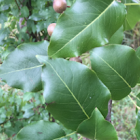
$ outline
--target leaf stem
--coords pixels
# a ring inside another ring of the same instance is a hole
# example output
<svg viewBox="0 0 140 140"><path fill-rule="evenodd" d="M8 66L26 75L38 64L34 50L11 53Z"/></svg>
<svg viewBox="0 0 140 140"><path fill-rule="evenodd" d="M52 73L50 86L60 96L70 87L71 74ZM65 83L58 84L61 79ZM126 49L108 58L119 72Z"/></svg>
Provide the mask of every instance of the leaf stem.
<svg viewBox="0 0 140 140"><path fill-rule="evenodd" d="M89 57L91 55L87 54L89 55L81 56L82 59L85 58Z"/></svg>
<svg viewBox="0 0 140 140"><path fill-rule="evenodd" d="M134 97L140 101L140 99L131 92L130 94Z"/></svg>
<svg viewBox="0 0 140 140"><path fill-rule="evenodd" d="M131 98L129 94L128 96L137 109L139 109L140 111L140 107L136 105L136 104L132 98Z"/></svg>
<svg viewBox="0 0 140 140"><path fill-rule="evenodd" d="M128 6L135 5L140 5L140 3L125 3L124 5Z"/></svg>
<svg viewBox="0 0 140 140"><path fill-rule="evenodd" d="M81 140L82 140L83 136L82 136L78 139Z"/></svg>
<svg viewBox="0 0 140 140"><path fill-rule="evenodd" d="M74 132L62 137L54 139L52 140L56 140L64 138L72 135L76 133L76 131L74 131Z"/></svg>

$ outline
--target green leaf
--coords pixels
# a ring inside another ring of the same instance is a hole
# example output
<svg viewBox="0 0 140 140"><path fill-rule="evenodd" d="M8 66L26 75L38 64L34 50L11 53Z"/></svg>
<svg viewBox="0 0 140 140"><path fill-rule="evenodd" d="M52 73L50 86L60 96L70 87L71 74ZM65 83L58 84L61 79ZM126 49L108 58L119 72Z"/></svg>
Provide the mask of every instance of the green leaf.
<svg viewBox="0 0 140 140"><path fill-rule="evenodd" d="M29 18L31 20L38 21L42 19L44 19L44 15L40 15L40 13L36 13L32 14Z"/></svg>
<svg viewBox="0 0 140 140"><path fill-rule="evenodd" d="M10 6L8 5L3 5L0 7L0 11L3 12L6 10L8 10Z"/></svg>
<svg viewBox="0 0 140 140"><path fill-rule="evenodd" d="M7 21L8 19L7 15L6 14L2 12L0 15L0 23L3 23Z"/></svg>
<svg viewBox="0 0 140 140"><path fill-rule="evenodd" d="M94 49L90 52L91 56L91 61L92 69L96 72L98 76L105 85L107 86L111 93L113 101L114 100L119 100L125 97L131 92L131 88L135 86L140 76L140 60L136 55L135 51L131 48L127 46L119 45L108 45L108 46L96 48Z"/></svg>
<svg viewBox="0 0 140 140"><path fill-rule="evenodd" d="M10 136L14 135L18 133L20 128L18 127L12 127L14 126L11 127L6 129L5 132L8 137L12 137Z"/></svg>
<svg viewBox="0 0 140 140"><path fill-rule="evenodd" d="M77 130L77 133L79 133L84 136L86 137L95 140L93 139L100 140L118 140L116 131L115 130L115 129L112 124L105 120L104 118L98 109L96 108L93 112L90 118L82 122L79 126Z"/></svg>
<svg viewBox="0 0 140 140"><path fill-rule="evenodd" d="M27 92L25 93L24 93L23 97L23 101L28 101L32 99L33 97L33 93L31 92Z"/></svg>
<svg viewBox="0 0 140 140"><path fill-rule="evenodd" d="M20 17L28 17L29 15L29 8L28 10L27 6L23 6L20 11L21 13Z"/></svg>
<svg viewBox="0 0 140 140"><path fill-rule="evenodd" d="M10 34L10 30L7 28L3 28L5 29L1 29L0 32L0 45L3 45L4 43L4 39Z"/></svg>
<svg viewBox="0 0 140 140"><path fill-rule="evenodd" d="M34 111L31 109L26 109L24 115L23 113L23 118L29 118L34 115Z"/></svg>
<svg viewBox="0 0 140 140"><path fill-rule="evenodd" d="M46 22L42 21L40 22L38 22L36 26L37 32L39 32L44 29L44 23Z"/></svg>
<svg viewBox="0 0 140 140"><path fill-rule="evenodd" d="M11 127L11 122L9 121L4 124L4 128L6 128L6 129L10 127Z"/></svg>
<svg viewBox="0 0 140 140"><path fill-rule="evenodd" d="M109 43L110 44L122 44L122 43L124 36L123 30L123 26L122 26L116 31L118 32L115 32L113 36L110 38Z"/></svg>
<svg viewBox="0 0 140 140"><path fill-rule="evenodd" d="M140 59L140 45L136 50L136 54Z"/></svg>
<svg viewBox="0 0 140 140"><path fill-rule="evenodd" d="M137 57L139 57L140 59L140 46L136 49L136 53ZM140 82L140 77L138 82L139 84Z"/></svg>
<svg viewBox="0 0 140 140"><path fill-rule="evenodd" d="M0 108L0 124L4 122L6 119L6 115L7 111L6 111L4 106Z"/></svg>
<svg viewBox="0 0 140 140"><path fill-rule="evenodd" d="M36 27L34 21L30 20L27 20L27 28L29 32L31 32L35 33L36 31Z"/></svg>
<svg viewBox="0 0 140 140"><path fill-rule="evenodd" d="M49 17L48 10L48 9L40 11L37 13L33 13L29 18L30 20L39 21L45 19L47 19Z"/></svg>
<svg viewBox="0 0 140 140"><path fill-rule="evenodd" d="M17 138L16 140L52 140L56 138L58 138L64 136L65 136L65 134L63 130L61 128L57 123L48 122L44 121L40 120L42 121L39 121L37 122L26 126L18 133Z"/></svg>
<svg viewBox="0 0 140 140"><path fill-rule="evenodd" d="M63 58L78 56L87 51L95 47L98 47L106 44L109 43L109 40L114 33L121 27L124 21L125 15L126 14L125 7L123 4L113 0L76 0L76 2L68 9L62 14L58 20L57 24L52 35L50 44L48 50L48 55L53 58L58 57L65 57Z"/></svg>
<svg viewBox="0 0 140 140"><path fill-rule="evenodd" d="M140 140L140 109L137 114L137 120L135 130L137 139Z"/></svg>
<svg viewBox="0 0 140 140"><path fill-rule="evenodd" d="M124 24L124 30L129 30L133 29L136 24L140 19L140 15L139 17L140 13L140 5L129 5L127 6L126 7L127 13ZM123 3L139 3L139 1L137 0L122 0Z"/></svg>
<svg viewBox="0 0 140 140"><path fill-rule="evenodd" d="M105 118L106 116L108 111L107 110L108 102L110 98L110 93L109 91L99 79L97 78L96 74L87 67L77 62L68 61L64 59L56 59L54 60L44 56L37 56L38 60L46 65L43 66L42 73L42 79L43 83L44 91L43 95L47 104L47 108L52 115L62 123L67 128L74 130L76 130L79 124L90 116L95 107L98 107L104 116Z"/></svg>
<svg viewBox="0 0 140 140"><path fill-rule="evenodd" d="M33 91L39 91L42 89L41 74L41 69L42 65L38 62L35 56L36 55L38 54L43 55L47 55L47 50L48 42L46 41L42 41L44 42L30 43L26 43L19 46L10 54L8 56L0 68L0 79L1 77L3 81L7 82L8 85L15 88L23 89L23 90L28 92Z"/></svg>

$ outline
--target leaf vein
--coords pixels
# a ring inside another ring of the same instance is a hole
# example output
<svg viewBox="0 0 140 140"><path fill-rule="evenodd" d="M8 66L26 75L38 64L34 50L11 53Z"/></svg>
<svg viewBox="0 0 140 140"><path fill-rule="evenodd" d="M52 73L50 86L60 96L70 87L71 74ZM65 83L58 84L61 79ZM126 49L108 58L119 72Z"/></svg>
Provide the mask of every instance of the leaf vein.
<svg viewBox="0 0 140 140"><path fill-rule="evenodd" d="M59 75L52 65L48 62L45 62L49 64L54 71L58 77L62 82L71 94L72 96L75 100L79 106L82 110L83 112L87 117L89 120L89 117L86 112L82 106L73 93L69 88L67 85Z"/></svg>

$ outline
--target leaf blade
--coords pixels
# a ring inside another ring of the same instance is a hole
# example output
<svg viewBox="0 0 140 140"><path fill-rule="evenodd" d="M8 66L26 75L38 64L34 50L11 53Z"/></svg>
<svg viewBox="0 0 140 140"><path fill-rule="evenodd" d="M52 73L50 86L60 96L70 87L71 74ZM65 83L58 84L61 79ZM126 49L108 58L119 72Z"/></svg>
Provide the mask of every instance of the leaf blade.
<svg viewBox="0 0 140 140"><path fill-rule="evenodd" d="M8 56L5 61L0 68L0 79L1 77L3 81L7 82L9 86L17 88L22 89L25 91L38 91L42 89L41 76L41 72L42 66L37 60L34 56L38 54L47 55L47 50L48 42L46 41L42 41L44 42L34 43L26 43L21 45L17 48L9 55Z"/></svg>
<svg viewBox="0 0 140 140"><path fill-rule="evenodd" d="M50 59L46 57L42 56L37 57L40 62L46 64L43 66L42 75L42 79L44 90L44 91L43 95L45 99L47 104L47 108L54 118L58 119L65 127L74 130L76 130L77 126L84 120L89 117L91 113L96 106L98 106L105 117L107 114L107 110L108 102L110 98L110 94L108 90L101 82L96 76L95 73L82 64L62 59ZM49 63L53 66L53 70L52 68L48 63ZM57 73L57 74L53 71L54 68Z"/></svg>
<svg viewBox="0 0 140 140"><path fill-rule="evenodd" d="M57 123L48 122L44 121L40 120L42 121L39 121L37 122L26 126L22 129L21 130L17 135L17 140L32 140L30 139L39 140L50 140L64 136L65 136L65 134L63 130L61 128Z"/></svg>
<svg viewBox="0 0 140 140"><path fill-rule="evenodd" d="M125 10L124 5L115 1L110 0L102 1L95 1L89 0L86 2L83 0L79 0L74 3L72 7L61 15L58 21L54 31L52 35L50 44L48 50L48 55L55 58L56 57L69 57L78 56L82 53L86 52L92 48L107 44L108 43L110 38L117 30L122 24L125 17ZM111 22L109 22L111 18L113 19L115 23ZM114 18L114 17L118 17L119 15L119 20L114 19ZM82 13L83 17L82 18L78 18ZM109 23L111 25L110 26L109 30L107 29ZM100 7L99 4L103 6L104 7ZM97 6L100 9L96 9ZM109 31L111 27L112 31ZM100 30L100 34L98 33ZM80 9L78 8L81 7ZM110 12L113 11L112 13ZM114 15L111 14L113 13ZM109 15L110 17L107 16ZM101 23L103 22L104 24Z"/></svg>
<svg viewBox="0 0 140 140"><path fill-rule="evenodd" d="M124 28L125 32L126 30L130 30L133 29L136 24L140 19L139 15L140 11L140 5L130 5L126 7L127 13L124 24ZM122 0L122 3L126 4L129 3L140 3L136 0Z"/></svg>
<svg viewBox="0 0 140 140"><path fill-rule="evenodd" d="M112 124L105 120L104 118L98 109L96 108L93 112L90 118L91 119L88 119L82 122L79 126L77 130L77 133L79 133L84 136L91 139L104 140L104 139L113 140L118 140L117 135L117 134L114 127L113 128Z"/></svg>
<svg viewBox="0 0 140 140"><path fill-rule="evenodd" d="M91 64L93 69L101 80L109 89L111 93L112 97L112 99L116 100L124 98L126 96L130 93L131 89L131 88L135 86L139 78L140 72L139 73L140 64L140 60L138 59L134 50L127 46L119 45L108 45L108 46L97 48L92 50L91 53ZM135 74L136 75L132 76L134 72ZM134 60L135 62L136 63L132 63ZM132 64L131 66L130 63Z"/></svg>

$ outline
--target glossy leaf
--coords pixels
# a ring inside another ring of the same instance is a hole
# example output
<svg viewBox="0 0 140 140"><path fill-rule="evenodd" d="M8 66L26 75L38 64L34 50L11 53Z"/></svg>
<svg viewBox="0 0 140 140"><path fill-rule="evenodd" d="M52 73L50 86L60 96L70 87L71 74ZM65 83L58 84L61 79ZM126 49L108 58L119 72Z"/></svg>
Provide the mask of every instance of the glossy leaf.
<svg viewBox="0 0 140 140"><path fill-rule="evenodd" d="M90 118L91 119L88 119L82 122L79 126L77 130L77 133L79 133L84 136L86 137L95 140L93 139L100 140L118 140L116 131L115 130L115 129L112 124L105 120L104 118L98 109L96 108L93 112Z"/></svg>
<svg viewBox="0 0 140 140"><path fill-rule="evenodd" d="M57 119L67 128L74 130L76 130L79 124L90 116L95 107L98 107L102 114L103 114L105 118L107 114L107 109L109 98L110 100L110 95L109 91L104 85L97 77L96 74L87 67L77 62L64 60L65 59L56 59L54 60L44 56L37 56L38 60L46 65L43 66L42 74L42 78L44 90L43 94L47 104L47 108L52 115Z"/></svg>
<svg viewBox="0 0 140 140"><path fill-rule="evenodd" d="M140 5L128 5L126 6L127 12L127 13L124 24L124 30L129 30L133 29L136 24L140 19L140 15L139 17L140 13ZM127 4L128 3L139 3L139 1L137 0L121 0L122 2Z"/></svg>
<svg viewBox="0 0 140 140"><path fill-rule="evenodd" d="M16 140L52 140L56 138L58 138L64 136L65 136L65 134L63 130L61 128L57 123L48 122L44 121L40 120L42 121L39 121L37 122L26 126L18 133L17 138Z"/></svg>
<svg viewBox="0 0 140 140"><path fill-rule="evenodd" d="M53 58L58 57L65 57L63 58L78 56L87 51L95 47L98 47L106 44L109 43L109 40L114 33L121 27L124 21L125 15L126 14L125 7L123 4L118 2L114 0L76 0L74 4L62 14L58 20L57 24L51 38L51 41L48 50L48 55Z"/></svg>
<svg viewBox="0 0 140 140"><path fill-rule="evenodd" d="M137 139L140 140L140 109L137 114L137 120L135 130Z"/></svg>
<svg viewBox="0 0 140 140"><path fill-rule="evenodd" d="M110 39L109 42L109 44L122 44L122 43L124 36L123 30L123 26L121 26L113 35Z"/></svg>
<svg viewBox="0 0 140 140"><path fill-rule="evenodd" d="M112 99L117 100L121 99L128 95L131 91L131 88L135 86L140 76L140 60L136 55L135 51L131 48L127 46L119 45L108 45L108 46L96 48L91 51L91 61L92 69L96 72L98 76L101 80L109 89L111 93L112 97Z"/></svg>
<svg viewBox="0 0 140 140"><path fill-rule="evenodd" d="M16 88L22 89L25 91L38 91L42 89L41 76L41 68L42 66L38 61L35 56L38 54L43 55L47 55L47 50L48 42L46 41L42 41L44 42L32 43L26 43L21 45L17 48L9 55L8 56L5 61L0 68L0 78L10 86Z"/></svg>

